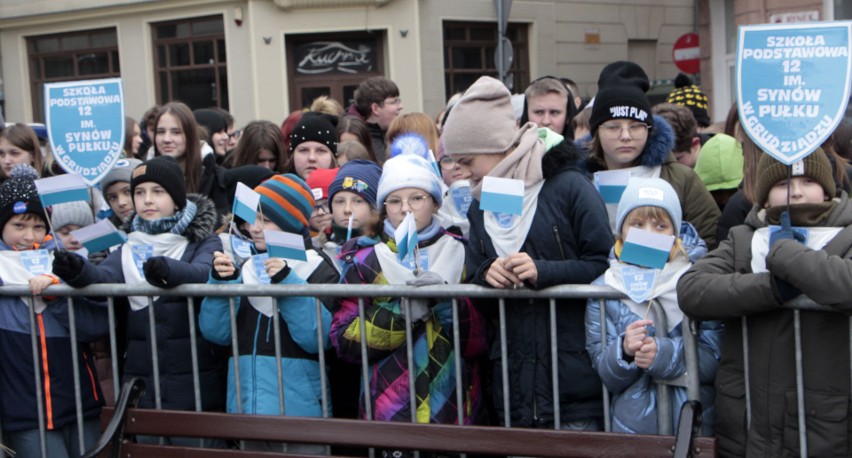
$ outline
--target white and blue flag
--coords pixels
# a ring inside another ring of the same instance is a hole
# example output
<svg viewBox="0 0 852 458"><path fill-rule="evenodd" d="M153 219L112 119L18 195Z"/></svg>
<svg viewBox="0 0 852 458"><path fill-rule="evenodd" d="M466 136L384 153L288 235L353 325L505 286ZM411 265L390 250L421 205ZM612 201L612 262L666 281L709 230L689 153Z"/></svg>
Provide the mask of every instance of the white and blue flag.
<svg viewBox="0 0 852 458"><path fill-rule="evenodd" d="M673 245L675 241L675 236L662 234L657 233L636 228L631 228L628 232L620 257L621 261L631 264L658 269L663 269L669 257Z"/></svg>
<svg viewBox="0 0 852 458"><path fill-rule="evenodd" d="M517 179L511 179L485 176L483 180L480 201L480 207L482 210L515 215L519 215L523 212L524 196L524 181Z"/></svg>
<svg viewBox="0 0 852 458"><path fill-rule="evenodd" d="M46 207L58 204L77 201L88 201L90 196L89 189L87 185L81 176L76 174L64 174L36 180L35 184L41 199L43 207Z"/></svg>

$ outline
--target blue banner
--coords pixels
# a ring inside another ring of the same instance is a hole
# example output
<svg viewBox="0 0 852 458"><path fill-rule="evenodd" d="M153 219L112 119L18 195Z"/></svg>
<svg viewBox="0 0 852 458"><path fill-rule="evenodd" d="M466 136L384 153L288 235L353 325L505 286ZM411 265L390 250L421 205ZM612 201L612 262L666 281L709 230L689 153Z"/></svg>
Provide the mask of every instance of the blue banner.
<svg viewBox="0 0 852 458"><path fill-rule="evenodd" d="M825 141L843 118L849 97L852 68L850 41L852 21L837 21L821 23L742 26L739 30L737 58L737 94L740 122L745 131L759 148L789 166L811 153Z"/></svg>
<svg viewBox="0 0 852 458"><path fill-rule="evenodd" d="M122 80L118 78L45 84L45 107L46 121L50 143L56 161L66 172L80 175L89 186L94 186L107 174L121 155L124 147L125 115Z"/></svg>

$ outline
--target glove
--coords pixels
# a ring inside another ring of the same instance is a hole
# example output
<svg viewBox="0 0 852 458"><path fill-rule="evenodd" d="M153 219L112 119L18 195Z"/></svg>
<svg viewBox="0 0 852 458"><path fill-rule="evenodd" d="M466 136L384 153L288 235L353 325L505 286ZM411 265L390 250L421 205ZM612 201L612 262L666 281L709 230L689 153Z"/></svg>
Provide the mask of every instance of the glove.
<svg viewBox="0 0 852 458"><path fill-rule="evenodd" d="M409 298L408 301L410 305L411 321L424 321L431 314L430 305L434 304L433 300L426 298ZM447 283L436 273L428 271L424 271L419 274L413 279L406 280L406 285L417 286L425 286L443 284ZM402 313L405 316L405 309L403 306Z"/></svg>
<svg viewBox="0 0 852 458"><path fill-rule="evenodd" d="M146 279L151 285L162 288L169 288L173 286L168 284L167 280L170 270L169 266L165 257L161 256L155 256L148 259L143 265L143 271Z"/></svg>
<svg viewBox="0 0 852 458"><path fill-rule="evenodd" d="M774 244L780 241L789 239L804 243L805 239L802 234L793 230L791 224L789 212L785 211L780 216L780 230L770 233L769 244L770 250Z"/></svg>
<svg viewBox="0 0 852 458"><path fill-rule="evenodd" d="M72 252L63 250L61 251L56 251L53 262L53 273L65 281L71 280L77 277L82 270L84 263L83 258Z"/></svg>

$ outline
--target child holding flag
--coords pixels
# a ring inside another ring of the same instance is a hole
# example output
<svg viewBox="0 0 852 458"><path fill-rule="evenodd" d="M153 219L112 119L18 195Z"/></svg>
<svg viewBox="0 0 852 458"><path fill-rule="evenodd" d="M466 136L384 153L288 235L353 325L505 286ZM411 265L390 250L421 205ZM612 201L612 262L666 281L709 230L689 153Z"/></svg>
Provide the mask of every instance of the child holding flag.
<svg viewBox="0 0 852 458"><path fill-rule="evenodd" d="M135 168L131 176L131 184L135 213L126 221L124 229L128 231L128 241L97 266L72 253L58 252L53 263L53 272L73 287L83 287L95 283L116 283L137 284L146 282L161 288L170 288L184 284L205 282L212 266L213 253L223 248L214 230L219 226L219 216L213 203L202 195L186 194L183 171L172 157L158 156ZM140 407L152 408L156 406L155 394L159 394L162 408L177 410L195 410L190 331L186 298L166 295L153 298L155 324L149 325L149 298L140 296L128 297L130 305L127 322L128 341L122 377L143 377L147 388ZM223 350L202 339L197 339L196 347L199 361L201 409L207 411L224 410L225 362ZM160 388L154 385L150 326L155 326L158 349ZM168 443L198 446L198 440L186 438L167 438Z"/></svg>
<svg viewBox="0 0 852 458"><path fill-rule="evenodd" d="M369 375L369 398L361 401L361 416L366 417L365 403L369 403L373 420L452 424L461 421L467 425L477 422L482 403L479 370L476 360L486 349L485 320L467 298L458 300L458 322L454 323L450 299L410 299L411 322L415 387L410 387L406 347L406 308L401 297L364 298L367 336ZM416 155L402 153L386 161L378 186L377 203L383 208L381 221L363 235L344 244L339 257L344 261L342 284L407 284L411 285L458 284L463 280L465 251L462 241L444 230L435 215L442 202L441 179L428 161ZM341 358L358 363L361 357L361 338L357 297L341 299L331 327L332 342ZM457 413L456 377L462 377L464 418L459 420ZM453 325L459 326L460 354L454 354ZM416 397L416 418L412 418L409 389L413 389ZM462 358L462 374L454 371L456 357ZM406 251L408 255L401 261L398 256ZM397 244L406 238L410 243Z"/></svg>
<svg viewBox="0 0 852 458"><path fill-rule="evenodd" d="M722 456L799 456L801 446L799 442L795 328L800 326L803 392L808 456L851 456L852 409L849 403L850 371L850 337L848 317L852 292L852 207L846 192L837 193L830 161L822 149L818 148L807 157L788 166L765 154L759 159L755 205L742 225L734 227L719 247L700 260L680 278L677 289L681 307L686 314L697 319L725 320L720 366L716 380L716 414L715 431ZM801 294L837 312L785 310L782 304ZM746 423L746 410L750 413L750 423ZM747 355L743 350L747 338Z"/></svg>
<svg viewBox="0 0 852 458"><path fill-rule="evenodd" d="M509 90L500 81L483 76L474 83L455 105L448 117L443 133L445 149L470 176L473 200L467 215L470 222L469 263L473 283L499 289L523 286L542 288L564 284L588 284L605 271L612 240L604 204L592 184L578 169L579 155L571 143L549 129L529 123L517 129ZM546 330L550 321L549 300L506 300L506 316L508 361L501 360L501 342L496 331L491 346L494 402L501 420L509 408L511 426L554 428L551 340ZM583 326L585 301L581 299L556 300L556 319L561 427L571 429L600 429L603 412L600 381L585 350L585 331ZM522 211L496 211L484 205L484 199L499 195L505 188L486 192L486 185L494 177L520 185L509 198L497 197L498 203L521 203ZM510 406L503 406L501 367L508 365ZM484 307L496 320L498 311L496 300Z"/></svg>
<svg viewBox="0 0 852 458"><path fill-rule="evenodd" d="M681 324L684 315L679 308L675 287L678 279L691 265L690 259L706 254L706 245L695 230L681 232L681 210L676 191L665 181L658 178L632 178L621 198L617 211L617 225L619 229L608 271L592 284L607 285L628 295L629 299L605 299L606 335L602 335L600 299L589 299L586 311L586 346L596 370L613 396L610 408L612 415L612 431L645 434L658 434L657 399L655 380L674 380L686 372ZM712 436L713 400L712 382L718 366L721 325L716 322L702 322L698 335L699 366L704 424L709 426L704 432ZM666 239L671 249L662 252L664 265L660 270L650 266L646 259L621 257L631 249L625 247L629 232L640 230L671 237ZM670 391L673 423L671 431L675 431L682 404L687 400L685 387L663 386ZM650 301L656 302L658 307L651 308Z"/></svg>
<svg viewBox="0 0 852 458"><path fill-rule="evenodd" d="M28 284L34 297L36 327L40 338L38 359L45 365L40 369L42 394L33 385L34 374L28 301L8 295L0 298L0 410L6 443L20 457L41 457L37 396L44 396L47 455L53 457L80 456L75 402L74 383L68 311L65 299L49 302L40 295L44 289L59 281L50 272L51 251L55 246L47 237L48 220L34 182L39 176L29 165L17 165L10 174L10 178L0 185L0 226L2 230L2 243L0 247L0 285ZM78 374L82 404L84 449L94 445L99 436L99 417L103 401L92 359L85 343L99 339L108 332L107 308L75 299Z"/></svg>
<svg viewBox="0 0 852 458"><path fill-rule="evenodd" d="M323 417L318 353L329 347L328 332L332 315L324 305L321 309L322 319L318 322L315 297L285 296L280 298L262 297L243 297L235 299L237 336L239 359L240 394L236 392L236 375L233 358L229 361L227 407L229 413ZM229 284L242 283L247 285L270 284L291 285L338 282L339 276L331 259L310 248L308 222L315 203L311 192L304 181L294 174L275 175L255 188L259 196L260 212L254 221L242 220L240 224L251 236L256 253L239 266L222 252L215 252L209 284ZM226 297L206 297L202 303L199 324L205 338L220 345L230 345L232 341L229 302ZM298 235L306 260L288 259L270 256L274 248L268 239L270 231L281 231ZM285 412L280 412L277 369L272 318L277 315L280 325L284 403ZM323 454L327 447L308 444L285 444L288 453ZM281 451L282 444L252 443L246 445L253 450ZM318 342L318 326L322 330L323 342Z"/></svg>

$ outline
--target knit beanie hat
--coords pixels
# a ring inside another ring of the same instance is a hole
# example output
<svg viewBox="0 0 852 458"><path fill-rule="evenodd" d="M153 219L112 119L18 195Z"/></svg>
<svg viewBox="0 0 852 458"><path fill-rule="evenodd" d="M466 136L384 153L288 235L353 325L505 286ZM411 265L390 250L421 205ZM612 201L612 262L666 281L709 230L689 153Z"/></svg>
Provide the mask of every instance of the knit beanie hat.
<svg viewBox="0 0 852 458"><path fill-rule="evenodd" d="M687 74L679 73L674 82L675 89L666 97L666 102L683 106L691 110L699 126L704 127L709 126L710 122L708 111L708 97L696 86Z"/></svg>
<svg viewBox="0 0 852 458"><path fill-rule="evenodd" d="M260 195L259 206L264 218L271 220L284 232L306 234L309 219L312 213L315 202L310 189L306 183L295 174L279 174L265 181L254 189Z"/></svg>
<svg viewBox="0 0 852 458"><path fill-rule="evenodd" d="M192 112L198 125L204 126L209 135L227 130L227 120L218 112L211 109L199 109Z"/></svg>
<svg viewBox="0 0 852 458"><path fill-rule="evenodd" d="M377 208L377 196L378 184L382 174L382 168L377 164L371 161L363 160L354 160L346 163L340 168L335 178L328 188L329 204L331 211L334 195L341 191L348 191L357 194L370 204L371 207ZM310 175L316 174L316 171Z"/></svg>
<svg viewBox="0 0 852 458"><path fill-rule="evenodd" d="M100 183L101 189L104 199L107 199L107 191L110 186L118 182L125 182L130 183L133 170L143 162L137 159L119 159Z"/></svg>
<svg viewBox="0 0 852 458"><path fill-rule="evenodd" d="M669 183L659 178L637 178L630 179L619 202L616 214L616 230L620 233L625 219L630 212L638 207L647 206L658 207L664 209L672 220L675 236L679 236L682 217L682 209L677 193Z"/></svg>
<svg viewBox="0 0 852 458"><path fill-rule="evenodd" d="M331 151L336 156L339 139L336 126L338 121L336 116L314 112L306 112L303 116L290 136L290 152L295 151L296 147L300 144L307 141L314 141L326 145Z"/></svg>
<svg viewBox="0 0 852 458"><path fill-rule="evenodd" d="M400 154L386 161L383 166L381 177L378 184L377 201L377 207L381 207L389 194L397 190L405 188L416 188L428 192L434 200L437 206L442 205L442 195L441 186L443 182L437 175L430 163L421 157L414 154Z"/></svg>
<svg viewBox="0 0 852 458"><path fill-rule="evenodd" d="M340 168L334 168L332 169L317 169L310 173L306 181L306 183L311 190L314 200L317 201L324 199L329 199L329 186L335 178Z"/></svg>
<svg viewBox="0 0 852 458"><path fill-rule="evenodd" d="M47 224L47 219L35 184L38 174L33 167L26 164L19 164L13 168L8 179L0 185L0 231L4 228L9 219L16 215L31 213L40 216Z"/></svg>
<svg viewBox="0 0 852 458"><path fill-rule="evenodd" d="M183 209L186 205L186 198L185 179L184 174L176 160L170 156L158 156L151 159L135 168L131 176L131 195L135 195L135 189L139 184L147 182L155 182L168 192L178 209Z"/></svg>
<svg viewBox="0 0 852 458"><path fill-rule="evenodd" d="M650 104L646 94L650 84L646 73L639 65L628 61L617 61L606 66L601 72L598 82L598 89L590 119L590 128L593 135L601 124L612 119L629 119L645 123L653 127Z"/></svg>
<svg viewBox="0 0 852 458"><path fill-rule="evenodd" d="M814 152L803 159L789 166L782 163L765 153L761 155L758 164L758 177L756 189L757 204L761 207L765 206L771 189L777 182L788 179L788 167L792 167L792 177L803 176L808 177L818 182L823 188L827 196L833 198L836 193L836 186L832 171L831 163L822 148L817 148Z"/></svg>
<svg viewBox="0 0 852 458"><path fill-rule="evenodd" d="M94 223L92 209L87 202L81 201L70 202L53 205L51 208L51 221L54 229L58 230L63 227L69 225L76 225L81 227L85 227Z"/></svg>
<svg viewBox="0 0 852 458"><path fill-rule="evenodd" d="M503 83L491 77L483 76L474 83L455 104L447 116L447 120L442 132L442 136L446 153L450 155L475 154L499 154L508 151L513 145L518 130L512 105L510 92Z"/></svg>
<svg viewBox="0 0 852 458"><path fill-rule="evenodd" d="M743 170L744 158L741 144L734 138L728 135L719 133L710 138L701 148L694 170L709 191L728 189L737 189L743 178Z"/></svg>

